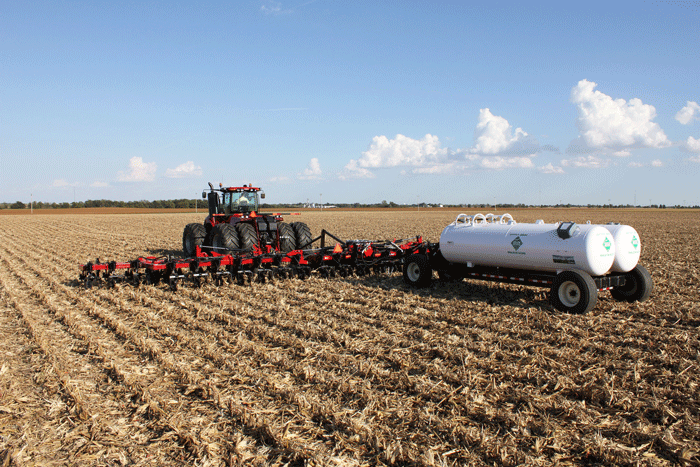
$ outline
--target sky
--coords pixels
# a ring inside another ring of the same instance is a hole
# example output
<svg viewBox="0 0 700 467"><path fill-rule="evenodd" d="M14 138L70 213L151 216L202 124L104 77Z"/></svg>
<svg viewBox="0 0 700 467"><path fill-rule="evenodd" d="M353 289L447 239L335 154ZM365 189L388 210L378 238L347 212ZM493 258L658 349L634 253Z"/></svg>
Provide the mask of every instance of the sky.
<svg viewBox="0 0 700 467"><path fill-rule="evenodd" d="M700 205L700 1L564 2L364 1L286 0L192 1L74 1L0 2L0 201L156 200L199 197L209 182L230 187L250 183L266 190L266 202L365 203L466 203Z"/></svg>

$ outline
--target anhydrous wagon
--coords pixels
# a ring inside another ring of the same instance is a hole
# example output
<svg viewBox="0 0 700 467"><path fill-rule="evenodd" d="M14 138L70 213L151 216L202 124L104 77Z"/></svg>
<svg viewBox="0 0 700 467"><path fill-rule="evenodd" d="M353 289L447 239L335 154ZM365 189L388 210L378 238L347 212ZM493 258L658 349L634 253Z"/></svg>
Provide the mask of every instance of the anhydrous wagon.
<svg viewBox="0 0 700 467"><path fill-rule="evenodd" d="M551 288L551 304L558 310L573 313L586 313L595 307L599 291L609 290L616 300L631 302L646 300L651 294L653 283L648 270L639 264L641 245L638 233L631 226L616 224L596 225L588 223L580 225L573 222L549 224L539 220L534 223L517 223L508 213L501 216L476 214L472 216L461 214L442 231L439 243L427 245L426 251L405 257L403 268L404 281L418 288L431 284L434 269L442 280L448 281L469 278Z"/></svg>

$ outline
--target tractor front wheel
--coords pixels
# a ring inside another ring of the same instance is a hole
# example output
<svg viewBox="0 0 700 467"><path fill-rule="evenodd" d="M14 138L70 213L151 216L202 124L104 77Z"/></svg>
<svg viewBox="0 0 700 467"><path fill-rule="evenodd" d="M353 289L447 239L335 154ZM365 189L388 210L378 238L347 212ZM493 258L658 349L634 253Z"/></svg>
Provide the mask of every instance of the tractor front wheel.
<svg viewBox="0 0 700 467"><path fill-rule="evenodd" d="M248 223L240 223L236 224L236 230L238 231L239 239L239 244L240 248L246 251L253 251L258 243L258 239L256 230L254 226Z"/></svg>
<svg viewBox="0 0 700 467"><path fill-rule="evenodd" d="M291 225L283 222L278 223L279 245L279 251L283 253L287 253L295 249L295 233Z"/></svg>
<svg viewBox="0 0 700 467"><path fill-rule="evenodd" d="M217 224L212 231L212 246L216 253L227 254L234 250L240 249L239 242L239 238L235 228L230 224Z"/></svg>
<svg viewBox="0 0 700 467"><path fill-rule="evenodd" d="M206 235L206 230L203 224L192 223L185 226L183 233L183 248L184 256L188 258L196 256L196 246L201 246L204 242Z"/></svg>
<svg viewBox="0 0 700 467"><path fill-rule="evenodd" d="M307 249L311 247L310 243L312 239L311 232L307 224L302 222L294 222L290 224L294 232L296 244L294 249Z"/></svg>

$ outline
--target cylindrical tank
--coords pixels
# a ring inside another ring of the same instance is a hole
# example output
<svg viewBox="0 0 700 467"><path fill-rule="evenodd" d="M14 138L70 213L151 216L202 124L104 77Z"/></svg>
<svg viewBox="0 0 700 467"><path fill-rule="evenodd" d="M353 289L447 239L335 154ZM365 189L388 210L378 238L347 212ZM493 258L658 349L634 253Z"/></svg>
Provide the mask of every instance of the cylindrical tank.
<svg viewBox="0 0 700 467"><path fill-rule="evenodd" d="M540 222L533 224L516 224L509 215L504 215L489 223L484 215L468 216L460 214L455 221L446 227L440 237L440 251L446 260L454 263L546 271L555 271L576 269L584 271L594 276L603 275L609 271L615 259L615 244L612 234L605 227L597 225L578 225L574 223L547 224Z"/></svg>
<svg viewBox="0 0 700 467"><path fill-rule="evenodd" d="M636 266L640 258L641 248L640 236L634 228L628 225L612 224L607 224L602 226L610 231L613 237L615 245L615 257L612 267L612 271L623 273L633 270Z"/></svg>

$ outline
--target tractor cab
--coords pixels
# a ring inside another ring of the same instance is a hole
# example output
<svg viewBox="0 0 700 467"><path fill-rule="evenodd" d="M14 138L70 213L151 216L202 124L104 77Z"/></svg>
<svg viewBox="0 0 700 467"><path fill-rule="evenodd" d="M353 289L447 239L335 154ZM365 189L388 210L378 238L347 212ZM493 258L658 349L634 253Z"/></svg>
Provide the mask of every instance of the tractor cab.
<svg viewBox="0 0 700 467"><path fill-rule="evenodd" d="M215 190L210 182L210 193L203 192L202 197L208 199L209 211L210 216L217 215L229 216L235 214L247 214L259 211L259 198L265 198L264 192L259 188L248 185L244 185L241 187L221 187Z"/></svg>
<svg viewBox="0 0 700 467"><path fill-rule="evenodd" d="M223 206L225 214L244 213L257 212L259 205L258 193L253 191L228 191L223 193Z"/></svg>

